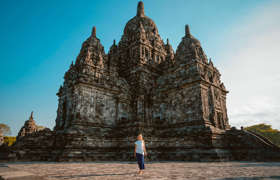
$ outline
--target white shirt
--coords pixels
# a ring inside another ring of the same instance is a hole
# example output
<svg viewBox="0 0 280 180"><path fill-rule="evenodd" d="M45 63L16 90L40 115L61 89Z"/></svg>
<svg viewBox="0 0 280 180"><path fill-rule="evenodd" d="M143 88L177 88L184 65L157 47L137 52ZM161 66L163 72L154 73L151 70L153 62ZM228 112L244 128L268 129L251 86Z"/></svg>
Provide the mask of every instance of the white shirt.
<svg viewBox="0 0 280 180"><path fill-rule="evenodd" d="M143 154L144 156L144 141L140 140L138 140L135 142L136 148L136 153Z"/></svg>

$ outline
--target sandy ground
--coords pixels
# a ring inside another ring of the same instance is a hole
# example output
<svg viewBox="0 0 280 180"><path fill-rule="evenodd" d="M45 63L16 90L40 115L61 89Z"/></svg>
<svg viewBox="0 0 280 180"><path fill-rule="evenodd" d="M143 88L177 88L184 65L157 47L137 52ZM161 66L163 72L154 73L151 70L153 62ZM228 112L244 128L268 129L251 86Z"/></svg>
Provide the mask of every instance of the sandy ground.
<svg viewBox="0 0 280 180"><path fill-rule="evenodd" d="M137 175L137 164L130 162L105 162L83 163L60 163L32 162L28 163L2 163L0 167L5 167L14 170L9 172L10 173L23 172L34 175L44 177L44 179L55 180L67 179L74 180L113 180L146 179L152 180L189 179L217 179L221 180L242 179L250 180L257 179L280 179L280 163L266 162L215 162L211 163L187 162L150 162L146 163L146 169L143 175Z"/></svg>

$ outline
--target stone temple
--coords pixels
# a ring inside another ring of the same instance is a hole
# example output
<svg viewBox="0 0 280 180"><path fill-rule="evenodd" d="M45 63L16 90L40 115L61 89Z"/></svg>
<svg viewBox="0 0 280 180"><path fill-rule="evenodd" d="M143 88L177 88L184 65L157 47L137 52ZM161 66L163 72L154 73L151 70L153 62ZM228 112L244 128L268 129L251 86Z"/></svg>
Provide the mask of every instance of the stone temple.
<svg viewBox="0 0 280 180"><path fill-rule="evenodd" d="M58 92L59 104L55 131L71 134L70 138L66 140L67 146L71 146L78 142L82 144L81 137L76 135L88 135L82 138L85 144L98 142L102 152L104 147L125 147L134 139L138 132L142 132L147 140L154 146L160 146L163 142L170 143L166 150L176 146L172 138L183 137L185 133L189 131L194 132L208 129L219 130L229 129L226 105L226 96L227 92L220 80L220 73L206 57L199 41L191 35L189 26L185 26L185 34L175 53L168 41L164 43L159 34L155 22L145 15L143 2L139 2L136 16L129 20L125 27L119 44L113 43L108 54L105 54L104 49L96 34L96 28L94 27L90 37L83 43L80 53L75 62L66 73L64 83Z"/></svg>
<svg viewBox="0 0 280 180"><path fill-rule="evenodd" d="M142 133L145 139L149 155L148 160L180 160L203 161L248 160L280 160L279 148L263 137L251 132L239 130L230 127L228 120L226 104L226 96L228 92L220 79L220 72L207 57L202 48L200 41L193 36L188 25L185 26L185 33L175 53L167 38L166 44L161 38L156 25L153 20L145 15L143 2L138 3L136 16L129 20L124 29L121 39L118 43L114 41L108 53L104 53L104 48L97 36L97 31L94 26L90 36L83 44L81 50L75 62L71 64L69 70L65 73L64 82L57 94L59 100L57 112L56 125L53 131L44 131L38 132L33 135L28 135L15 144L10 155L11 159L20 160L24 159L66 161L122 160L133 160L133 143L137 134ZM24 142L29 142L30 147L23 146Z"/></svg>

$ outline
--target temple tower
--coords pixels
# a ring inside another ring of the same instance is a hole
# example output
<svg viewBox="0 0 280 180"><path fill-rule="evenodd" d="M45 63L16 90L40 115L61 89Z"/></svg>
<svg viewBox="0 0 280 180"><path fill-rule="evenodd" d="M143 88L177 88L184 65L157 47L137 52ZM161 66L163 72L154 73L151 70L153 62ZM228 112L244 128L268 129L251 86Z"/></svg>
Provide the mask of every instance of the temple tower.
<svg viewBox="0 0 280 180"><path fill-rule="evenodd" d="M198 119L202 120L201 123L207 126L213 126L220 129L229 129L228 119L227 115L226 104L226 95L228 92L223 84L220 79L220 74L217 68L215 68L211 59L209 61L203 50L199 41L191 34L190 29L187 24L185 27L185 35L183 38L176 51L175 62L178 68L177 68L176 72L181 71L185 73L185 76L181 76L181 81L187 82L184 86L188 85L190 87L195 88L198 94L196 103L198 108L193 112L200 112Z"/></svg>
<svg viewBox="0 0 280 180"><path fill-rule="evenodd" d="M119 58L120 63L119 70L120 76L124 77L130 86L130 95L131 119L139 124L138 123L148 125L153 117L153 112L152 108L153 104L152 99L155 93L154 88L157 79L163 71L161 67L167 56L166 47L159 35L158 30L154 22L150 18L145 15L143 2L139 2L137 8L136 16L129 20L124 29L124 33L118 46Z"/></svg>

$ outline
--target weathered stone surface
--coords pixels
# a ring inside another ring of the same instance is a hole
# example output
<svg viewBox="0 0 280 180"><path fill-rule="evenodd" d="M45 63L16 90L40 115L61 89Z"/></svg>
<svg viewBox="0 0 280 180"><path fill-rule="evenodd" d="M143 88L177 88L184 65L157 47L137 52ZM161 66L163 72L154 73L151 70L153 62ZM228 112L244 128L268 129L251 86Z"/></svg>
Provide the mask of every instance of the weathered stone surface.
<svg viewBox="0 0 280 180"><path fill-rule="evenodd" d="M185 34L175 53L168 41L164 43L153 20L145 16L143 2L139 2L136 16L129 20L125 27L124 32L119 43L114 42L107 55L104 51L104 48L97 37L95 26L91 35L83 44L80 53L75 62L71 64L69 70L65 73L64 82L57 93L59 100L57 112L56 125L53 131L45 130L37 133L32 116L18 135L25 137L14 145L13 159L72 161L117 160L133 160L133 143L138 132L143 132L149 153L148 160L172 160L213 161L240 160L244 158L250 160L272 159L279 160L279 149L266 145L262 137L258 137L243 131L231 131L228 121L226 102L226 96L228 92L220 79L221 74L205 54L199 41L191 35L189 26L185 26ZM268 157L269 152L274 155ZM257 154L261 158L254 158Z"/></svg>

